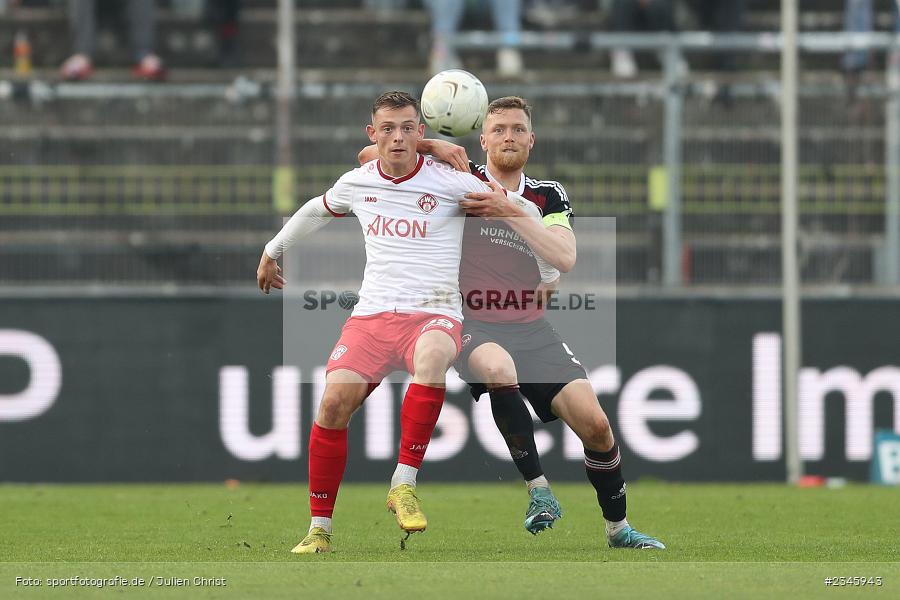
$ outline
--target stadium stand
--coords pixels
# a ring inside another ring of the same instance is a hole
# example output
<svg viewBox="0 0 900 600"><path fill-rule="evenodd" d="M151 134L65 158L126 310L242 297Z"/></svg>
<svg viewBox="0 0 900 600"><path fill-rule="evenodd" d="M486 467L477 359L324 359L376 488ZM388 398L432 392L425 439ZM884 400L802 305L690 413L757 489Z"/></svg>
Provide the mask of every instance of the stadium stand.
<svg viewBox="0 0 900 600"><path fill-rule="evenodd" d="M126 41L104 33L99 44L102 67L88 83L60 85L56 69L68 52L66 15L58 2L29 3L0 17L0 48L9 48L17 31L29 32L35 68L31 81L18 80L6 56L0 64L0 246L0 280L5 284L77 283L251 285L259 250L281 216L272 207L276 1L247 0L240 15L240 69L215 69L216 37L205 20L180 16L161 4L158 41L170 75L167 84L133 84L127 71ZM516 92L534 101L538 138L529 173L564 182L580 216L615 216L618 220L618 281L624 285L660 283L660 213L649 205L651 171L661 163L663 101L639 83L660 78L656 59L641 55L641 78L636 86L619 88L609 73L608 54L577 47L569 51L525 51L526 76L519 82L497 78L493 51L467 50L461 54L467 68L483 78L492 96ZM777 79L778 55L749 53L740 57L737 73L713 73L709 54L692 54L682 122L684 276L695 285L762 285L778 283L779 111L769 81ZM308 0L297 13L299 96L293 133L300 199L316 195L351 164L366 140L361 129L372 96L389 86L421 86L427 76L428 15L416 2L400 13L362 9L360 0ZM837 55L802 54L804 91L800 99L801 254L804 281L813 285L874 283L884 222L885 128L883 101L873 96L862 111L847 110ZM584 1L547 24L526 11L526 29L588 33L606 29L608 3ZM801 27L808 31L841 30L843 0L823 0L801 14ZM778 1L750 1L745 24L750 32L778 29ZM715 85L725 80L736 89L730 103L716 102ZM879 28L888 28L892 16L886 9L875 17ZM882 81L883 57L876 58L872 83ZM472 157L480 156L474 136L465 141ZM679 12L682 29L691 29L691 14ZM476 19L467 26L486 28Z"/></svg>

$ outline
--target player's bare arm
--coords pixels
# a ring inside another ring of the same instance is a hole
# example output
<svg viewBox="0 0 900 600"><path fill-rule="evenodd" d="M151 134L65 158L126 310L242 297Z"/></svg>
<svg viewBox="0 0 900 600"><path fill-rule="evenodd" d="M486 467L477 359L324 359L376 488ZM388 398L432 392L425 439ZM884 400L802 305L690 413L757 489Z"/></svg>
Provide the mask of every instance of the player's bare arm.
<svg viewBox="0 0 900 600"><path fill-rule="evenodd" d="M533 251L561 272L568 272L573 268L576 261L576 243L574 233L565 227L554 225L547 227L537 220L533 218L518 204L510 201L505 190L495 182L487 182L491 192L471 192L466 195L467 200L461 201L460 205L467 213L484 218L503 220L525 240Z"/></svg>
<svg viewBox="0 0 900 600"><path fill-rule="evenodd" d="M469 172L469 160L464 148L455 144L443 140L429 139L422 139L417 142L416 147L417 152L421 154L429 154L440 160L449 164L455 169L462 172ZM362 149L358 155L358 160L361 165L378 158L378 150L376 145L373 144Z"/></svg>

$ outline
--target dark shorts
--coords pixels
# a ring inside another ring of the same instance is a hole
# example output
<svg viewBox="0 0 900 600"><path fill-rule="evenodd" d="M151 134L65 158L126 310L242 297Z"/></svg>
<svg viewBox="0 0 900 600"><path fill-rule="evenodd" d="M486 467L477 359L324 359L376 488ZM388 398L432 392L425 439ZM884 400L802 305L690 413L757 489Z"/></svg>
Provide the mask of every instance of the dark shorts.
<svg viewBox="0 0 900 600"><path fill-rule="evenodd" d="M469 355L480 345L491 342L498 344L510 354L515 364L521 392L529 401L540 419L546 423L559 418L551 412L551 401L571 381L588 378L584 368L559 335L546 319L542 318L529 323L492 323L468 319L464 322L461 353L455 365L462 379L469 384L472 396L477 400L487 391L487 387L478 381L468 368Z"/></svg>

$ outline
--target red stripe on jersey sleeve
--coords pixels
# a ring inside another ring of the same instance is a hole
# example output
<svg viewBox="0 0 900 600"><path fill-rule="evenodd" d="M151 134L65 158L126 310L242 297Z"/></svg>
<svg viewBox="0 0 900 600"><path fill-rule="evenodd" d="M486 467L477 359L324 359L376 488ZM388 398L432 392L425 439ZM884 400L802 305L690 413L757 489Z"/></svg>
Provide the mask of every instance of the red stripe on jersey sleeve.
<svg viewBox="0 0 900 600"><path fill-rule="evenodd" d="M327 202L327 194L323 194L323 203L326 209L332 216L337 217L342 217L346 216L346 213L337 213L332 210L331 209L328 205Z"/></svg>

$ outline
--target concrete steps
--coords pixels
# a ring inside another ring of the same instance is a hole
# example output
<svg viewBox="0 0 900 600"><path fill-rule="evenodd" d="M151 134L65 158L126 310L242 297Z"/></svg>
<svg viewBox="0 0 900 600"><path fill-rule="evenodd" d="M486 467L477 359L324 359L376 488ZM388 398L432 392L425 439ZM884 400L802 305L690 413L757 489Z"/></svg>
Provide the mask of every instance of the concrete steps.
<svg viewBox="0 0 900 600"><path fill-rule="evenodd" d="M297 11L298 67L323 69L426 69L430 42L429 15L416 1L404 12L381 12L364 8L358 0L315 0ZM183 17L167 9L160 9L158 21L159 52L172 70L216 66L218 59L218 41L210 23L203 18ZM33 61L37 67L55 69L70 52L68 26L63 8L34 8L14 10L0 19L0 48L11 48L13 35L21 29L29 33L33 49ZM240 16L238 45L241 49L241 66L248 69L271 68L275 63L275 36L277 13L272 2L247 2ZM608 56L603 52L525 51L525 62L529 69L556 72L572 69L608 69ZM105 24L98 39L97 65L104 68L129 66L130 54L122 20L113 15L100 21ZM562 15L550 25L556 30L593 32L607 28L608 17L593 2L582 3L581 12ZM801 29L809 31L840 30L842 25L842 1L823 0L816 3L816 9L801 11ZM770 31L778 29L778 6L767 1L752 3L746 19L746 31ZM494 69L493 52L463 52L463 58L468 69L480 72ZM773 55L743 55L738 63L745 69L778 69L778 57ZM824 55L801 55L801 67L808 70L831 70L838 65L836 57ZM701 53L689 56L693 68L701 70L715 67L708 55ZM638 54L641 70L658 72L658 62L652 54ZM491 29L490 20L484 16L467 17L466 28ZM889 28L892 17L889 11L883 10L876 15L876 22L881 29ZM686 11L681 20L685 29L696 27L696 20ZM530 21L526 12L525 28L540 29L547 24Z"/></svg>
<svg viewBox="0 0 900 600"><path fill-rule="evenodd" d="M274 163L273 106L268 87L262 96L237 100L227 96L179 99L161 94L99 102L89 97L32 102L25 94L0 101L0 162L5 165L151 166L176 166L190 175L213 164L235 173L181 180L172 174L133 179L116 175L85 182L81 174L56 179L47 173L27 183L34 213L16 213L8 207L23 195L23 183L0 177L0 280L9 283L71 282L251 284L261 244L281 220L271 208L269 165ZM571 91L571 86L609 84L608 58L604 52L525 52L527 71L522 82L507 82L496 76L493 51L463 53L465 64L485 81L492 97L520 92L534 103L538 144L531 158L532 174L564 181L579 215L610 214L591 207L613 206L620 234L616 260L620 284L658 283L660 214L647 207L647 172L662 161L662 103L651 94L637 99ZM713 79L743 85L777 77L778 56L741 56L739 74L714 73L708 55L690 55L692 90L685 102L683 158L693 180L685 184L684 244L692 281L705 284L778 283L778 215L772 209L779 157L778 106L770 96L734 97L730 106L712 101L706 81ZM358 149L367 142L362 130L374 94L390 87L417 91L425 80L429 40L428 14L419 6L400 15L361 9L359 0L305 0L297 15L298 80L304 87L294 117L294 162L299 166L298 198L320 194L341 171L354 166ZM871 279L883 223L877 207L883 200L883 109L877 100L851 112L839 89L838 56L801 55L804 81L839 90L819 99L801 99L800 162L818 169L801 180L801 198L817 202L818 214L802 213L804 281L815 283L856 283ZM241 69L215 69L218 42L207 23L162 10L159 25L160 51L171 68L170 82L229 86L241 75L269 87L274 81L275 0L246 0L240 23ZM31 36L37 79L52 82L69 49L66 19L62 10L41 8L0 17L0 48L9 48L15 32L25 28ZM130 82L127 40L104 34L92 84ZM838 30L844 0L822 0L800 16L805 30ZM602 31L606 17L591 1L588 12L559 19L554 26L567 31ZM749 30L768 31L777 27L778 0L753 1L747 23ZM652 54L639 55L643 81L659 80L658 63ZM9 53L0 55L0 80L11 79ZM475 136L464 141L472 157L481 156ZM742 169L737 177L716 169L722 165ZM257 164L260 171L244 176L236 171ZM93 208L70 203L71 197L94 203ZM878 26L884 28L890 13L878 13ZM476 18L468 27L490 29ZM696 175L702 166L710 166L709 175ZM853 175L842 170L846 163L853 165Z"/></svg>

